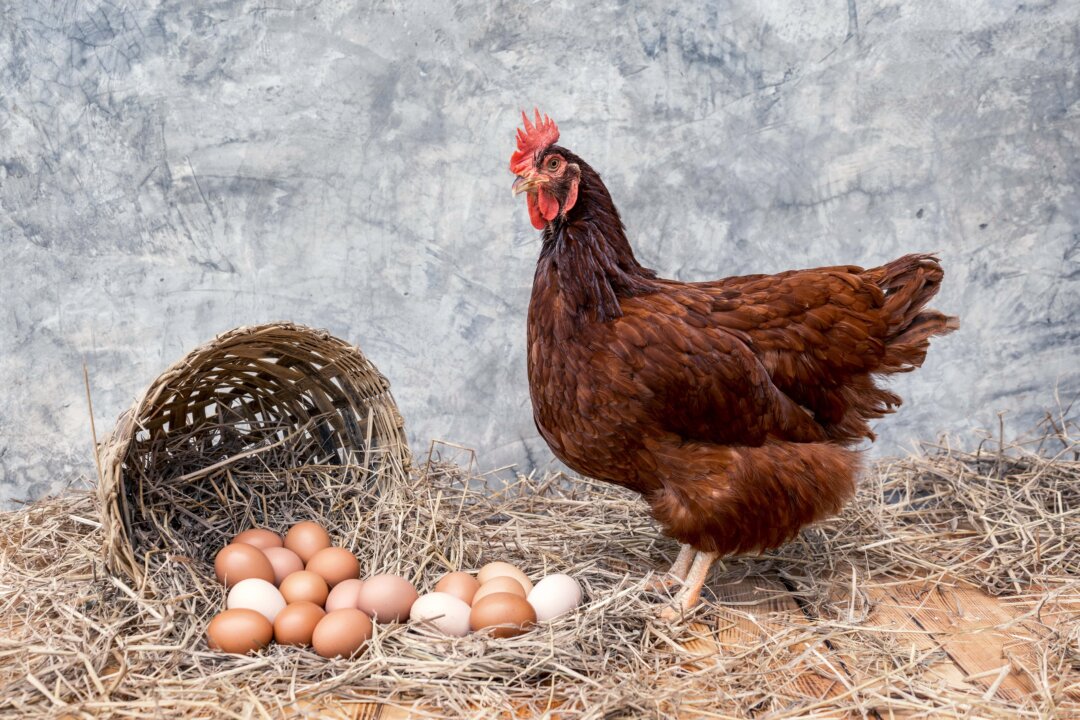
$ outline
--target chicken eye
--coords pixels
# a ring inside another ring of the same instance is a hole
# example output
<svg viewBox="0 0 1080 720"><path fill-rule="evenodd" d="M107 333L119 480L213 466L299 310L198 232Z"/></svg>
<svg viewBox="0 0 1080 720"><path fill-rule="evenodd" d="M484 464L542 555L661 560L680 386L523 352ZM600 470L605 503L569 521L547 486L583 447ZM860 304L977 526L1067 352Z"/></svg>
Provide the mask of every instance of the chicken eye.
<svg viewBox="0 0 1080 720"><path fill-rule="evenodd" d="M554 171L558 169L559 165L559 161L558 158L553 157L548 160L547 166L550 171Z"/></svg>

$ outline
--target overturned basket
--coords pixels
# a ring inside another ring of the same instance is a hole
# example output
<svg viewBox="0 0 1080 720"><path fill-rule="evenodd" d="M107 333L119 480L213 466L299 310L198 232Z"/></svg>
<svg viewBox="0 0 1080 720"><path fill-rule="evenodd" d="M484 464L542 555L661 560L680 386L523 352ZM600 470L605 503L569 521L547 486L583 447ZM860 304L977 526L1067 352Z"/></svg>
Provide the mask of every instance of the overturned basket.
<svg viewBox="0 0 1080 720"><path fill-rule="evenodd" d="M371 483L399 477L408 470L410 455L401 418L385 378L358 349L324 332L298 325L282 323L236 328L197 348L158 377L120 420L98 449L101 475L99 489L106 540L105 552L110 569L142 582L150 555L177 552L166 539L178 530L203 527L208 535L223 534L243 523L275 511L259 503L257 489L235 482L245 468L258 468L286 483L290 469L308 465L348 465L351 471L350 482Z"/></svg>

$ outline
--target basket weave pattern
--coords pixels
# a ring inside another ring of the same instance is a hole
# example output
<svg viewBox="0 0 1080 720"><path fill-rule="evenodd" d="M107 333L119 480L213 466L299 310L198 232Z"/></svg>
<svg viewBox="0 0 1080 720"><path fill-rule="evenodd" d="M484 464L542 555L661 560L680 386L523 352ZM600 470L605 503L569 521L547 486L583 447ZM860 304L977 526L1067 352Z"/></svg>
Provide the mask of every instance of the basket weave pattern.
<svg viewBox="0 0 1080 720"><path fill-rule="evenodd" d="M182 521L201 522L209 514L243 514L234 497L224 497L212 478L235 467L266 467L286 449L291 465L354 465L374 475L399 474L408 470L410 455L401 418L386 379L357 348L326 333L295 324L279 323L233 329L194 350L159 376L127 412L122 414L112 432L98 447L101 476L99 490L106 540L105 555L110 569L141 582L147 554L161 550L155 528L168 535L168 526ZM132 533L135 525L151 530Z"/></svg>

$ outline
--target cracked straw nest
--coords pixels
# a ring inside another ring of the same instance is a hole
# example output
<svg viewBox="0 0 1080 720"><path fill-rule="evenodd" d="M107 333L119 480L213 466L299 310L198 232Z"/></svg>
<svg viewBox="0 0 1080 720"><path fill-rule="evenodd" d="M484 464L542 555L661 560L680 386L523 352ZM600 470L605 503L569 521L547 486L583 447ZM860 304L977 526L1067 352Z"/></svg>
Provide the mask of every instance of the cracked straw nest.
<svg viewBox="0 0 1080 720"><path fill-rule="evenodd" d="M346 410L386 422L357 426L368 445L326 440L317 427L342 428L313 411L260 438L255 450L223 463L222 448L190 431L185 442L156 447L174 480L145 471L141 487L118 487L106 473L100 494L75 492L0 515L0 615L7 624L0 645L0 713L22 717L85 716L114 712L117 717L272 717L320 713L331 700L364 699L424 708L425 716L498 717L514 706L522 718L552 712L567 718L740 717L866 716L871 708L894 708L936 717L1048 717L1072 704L1066 687L1080 666L1080 623L1075 619L1035 635L1035 694L1019 698L949 689L928 669L939 655L914 655L868 621L869 607L859 588L910 576L969 582L992 593L1024 595L1036 605L1079 600L1080 472L1075 428L1062 422L1049 427L1040 446L1021 444L962 452L943 446L874 466L843 515L804 532L796 541L762 556L729 559L714 571L709 586L778 577L807 612L800 620L777 614L752 643L709 653L706 627L744 612L736 605L720 605L707 593L691 624L672 626L657 619L657 605L666 598L643 590L646 571L669 563L676 547L658 535L639 498L612 486L555 474L522 476L507 470L476 474L468 452L443 444L419 467L410 466L389 392L382 386L379 411L364 411L362 396ZM365 653L352 660L323 660L309 651L273 645L255 656L231 656L207 650L204 631L211 616L223 607L224 591L213 579L212 556L230 536L253 524L281 531L302 518L325 524L335 541L356 553L366 574L388 571L411 577L423 592L447 569L474 569L495 558L517 563L533 578L564 571L580 579L587 598L581 610L513 640L494 640L481 633L458 639L438 638L405 625L379 626ZM838 637L860 673L860 683L822 702L808 703L796 682L806 666L807 648ZM1029 613L1025 628L1040 621Z"/></svg>

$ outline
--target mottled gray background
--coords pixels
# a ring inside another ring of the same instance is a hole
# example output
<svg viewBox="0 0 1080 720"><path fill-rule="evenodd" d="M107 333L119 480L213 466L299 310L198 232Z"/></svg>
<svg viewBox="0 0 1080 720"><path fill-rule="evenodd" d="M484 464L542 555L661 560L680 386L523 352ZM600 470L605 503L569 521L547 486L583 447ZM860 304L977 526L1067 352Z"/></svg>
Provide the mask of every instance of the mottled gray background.
<svg viewBox="0 0 1080 720"><path fill-rule="evenodd" d="M592 163L606 178L643 260L667 275L687 280L842 262L876 264L908 251L940 250L949 275L938 306L963 315L963 331L936 344L924 369L895 383L909 404L879 425L886 451L923 437L995 425L1002 409L1018 431L1080 391L1077 312L1080 307L1080 7L1076 2L892 2L857 0L711 2L697 9L663 1L587 3L515 0L486 5L420 0L396 3L219 0L211 3L5 0L0 12L0 499L48 493L92 468L81 365L88 363L101 430L169 363L214 334L237 325L285 318L322 327L360 345L390 378L418 451L439 437L476 448L483 464L545 465L551 459L530 422L524 364L524 317L538 243L522 202L510 199L508 166L518 109L538 104L559 122L565 143Z"/></svg>

